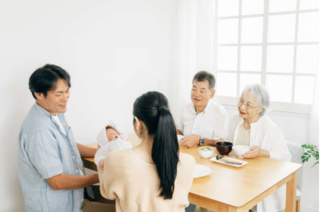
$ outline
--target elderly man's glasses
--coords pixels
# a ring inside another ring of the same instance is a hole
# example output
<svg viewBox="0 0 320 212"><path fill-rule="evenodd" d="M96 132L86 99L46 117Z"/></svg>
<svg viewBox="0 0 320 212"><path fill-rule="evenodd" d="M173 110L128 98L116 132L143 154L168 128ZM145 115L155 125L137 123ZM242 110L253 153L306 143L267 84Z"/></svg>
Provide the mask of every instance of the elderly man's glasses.
<svg viewBox="0 0 320 212"><path fill-rule="evenodd" d="M238 106L241 107L243 104L247 109L251 109L259 107L260 106L254 106L250 103L246 102L245 104L245 101L242 99L237 99Z"/></svg>

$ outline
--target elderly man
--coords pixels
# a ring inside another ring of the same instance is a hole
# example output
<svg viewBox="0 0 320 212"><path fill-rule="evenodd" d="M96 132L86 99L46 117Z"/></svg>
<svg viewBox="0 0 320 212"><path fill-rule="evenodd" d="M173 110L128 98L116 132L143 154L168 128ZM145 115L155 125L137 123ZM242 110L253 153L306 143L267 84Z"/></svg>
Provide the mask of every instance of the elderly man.
<svg viewBox="0 0 320 212"><path fill-rule="evenodd" d="M212 74L205 71L200 71L194 76L193 80L193 84L191 92L191 101L193 102L188 104L183 108L180 123L176 133L185 137L180 141L180 145L186 147L192 147L196 145L210 145L215 146L216 141L227 136L227 132L228 118L226 110L219 104L211 100L215 94L215 78Z"/></svg>
<svg viewBox="0 0 320 212"><path fill-rule="evenodd" d="M215 94L215 78L212 74L205 71L200 71L194 76L193 80L193 84L191 92L191 101L193 102L188 104L183 108L179 126L177 130L177 135L184 135L184 138L180 141L180 145L186 147L192 147L198 145L210 145L215 146L216 141L227 136L228 118L226 110L219 104L214 102L211 100ZM191 204L186 208L186 212L193 212L196 206Z"/></svg>
<svg viewBox="0 0 320 212"><path fill-rule="evenodd" d="M52 65L46 65L36 70L31 76L29 80L29 88L36 101L30 110L22 125L19 138L18 157L18 172L21 185L24 196L26 212L68 212L93 211L115 211L114 205L90 202L84 199L84 188L91 185L99 182L98 174L85 175L81 157L95 157L96 149L90 148L75 142L71 129L66 121L64 114L67 109L67 105L70 94L69 88L71 87L70 76L65 70L58 66ZM85 188L88 192L89 196L93 197L93 192L91 187Z"/></svg>

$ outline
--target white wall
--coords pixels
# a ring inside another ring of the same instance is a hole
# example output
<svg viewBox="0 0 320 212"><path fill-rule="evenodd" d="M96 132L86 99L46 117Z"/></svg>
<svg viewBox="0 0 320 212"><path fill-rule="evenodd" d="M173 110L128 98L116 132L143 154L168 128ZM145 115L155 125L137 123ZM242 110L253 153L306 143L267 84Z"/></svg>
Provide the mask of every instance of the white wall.
<svg viewBox="0 0 320 212"><path fill-rule="evenodd" d="M133 0L49 1L35 0L27 1L20 0L16 1L0 1L0 96L1 100L0 109L1 113L0 124L0 165L1 169L0 180L0 212L19 212L24 211L23 197L17 175L16 152L20 125L34 101L28 89L28 78L35 69L47 63L51 63L59 65L68 71L71 75L72 86L68 109L66 114L68 122L72 127L76 140L81 143L89 143L94 142L95 138L107 119L113 119L122 130L129 133L133 132L132 125L132 105L136 97L149 90L161 90L170 98L170 78L172 51L173 21L175 17L175 1L169 0L150 1L146 0Z"/></svg>

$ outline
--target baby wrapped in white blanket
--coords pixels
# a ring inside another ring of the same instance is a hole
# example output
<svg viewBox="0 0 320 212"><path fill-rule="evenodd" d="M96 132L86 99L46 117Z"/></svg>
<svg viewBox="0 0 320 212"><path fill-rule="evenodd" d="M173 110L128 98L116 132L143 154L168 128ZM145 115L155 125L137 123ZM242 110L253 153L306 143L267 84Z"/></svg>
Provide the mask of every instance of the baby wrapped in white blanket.
<svg viewBox="0 0 320 212"><path fill-rule="evenodd" d="M130 142L124 141L127 139L127 135L118 131L116 126L112 121L108 121L107 125L100 132L97 137L98 145L99 143L100 148L97 152L94 159L96 165L101 167L102 169L104 166L104 160L107 155L111 152L118 150L129 149L127 148L132 148L132 146Z"/></svg>

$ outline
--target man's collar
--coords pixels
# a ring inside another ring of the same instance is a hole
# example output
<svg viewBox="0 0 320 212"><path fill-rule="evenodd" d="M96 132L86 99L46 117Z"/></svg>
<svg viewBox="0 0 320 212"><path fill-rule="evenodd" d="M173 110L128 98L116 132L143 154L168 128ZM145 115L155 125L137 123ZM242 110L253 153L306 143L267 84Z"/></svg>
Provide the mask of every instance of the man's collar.
<svg viewBox="0 0 320 212"><path fill-rule="evenodd" d="M38 105L36 101L34 105L34 106L37 110L46 115L50 117L52 116L50 113Z"/></svg>
<svg viewBox="0 0 320 212"><path fill-rule="evenodd" d="M210 108L212 99L210 99L207 104L203 112L204 113ZM197 114L196 109L195 111L195 107L192 103L190 109L192 112L193 112Z"/></svg>
<svg viewBox="0 0 320 212"><path fill-rule="evenodd" d="M211 103L212 100L210 98L206 106L206 107L203 112L206 112L211 106L212 101Z"/></svg>

